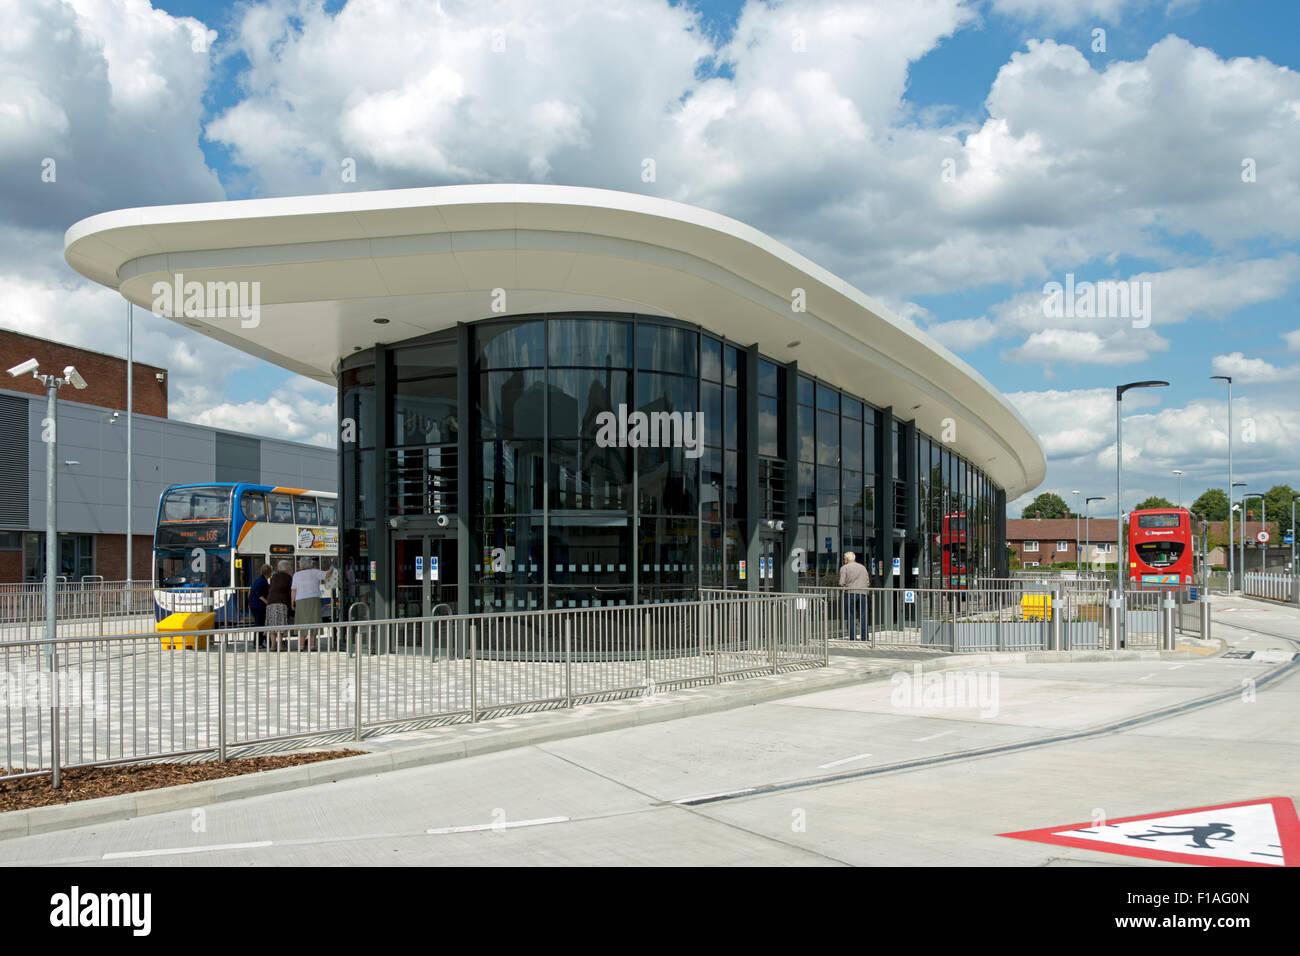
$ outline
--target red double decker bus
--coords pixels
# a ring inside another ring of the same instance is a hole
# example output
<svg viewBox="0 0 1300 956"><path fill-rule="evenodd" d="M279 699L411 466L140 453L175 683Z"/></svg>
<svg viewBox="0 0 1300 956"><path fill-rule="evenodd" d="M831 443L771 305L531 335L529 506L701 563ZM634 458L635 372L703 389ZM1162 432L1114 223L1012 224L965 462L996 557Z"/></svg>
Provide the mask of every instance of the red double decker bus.
<svg viewBox="0 0 1300 956"><path fill-rule="evenodd" d="M952 513L944 516L941 533L938 537L941 553L941 588L946 589L964 589L968 588L967 577L967 517L965 513Z"/></svg>
<svg viewBox="0 0 1300 956"><path fill-rule="evenodd" d="M1189 512L1184 509L1149 509L1130 512L1128 527L1128 554L1130 586L1134 588L1164 588L1183 587L1194 582L1194 541Z"/></svg>

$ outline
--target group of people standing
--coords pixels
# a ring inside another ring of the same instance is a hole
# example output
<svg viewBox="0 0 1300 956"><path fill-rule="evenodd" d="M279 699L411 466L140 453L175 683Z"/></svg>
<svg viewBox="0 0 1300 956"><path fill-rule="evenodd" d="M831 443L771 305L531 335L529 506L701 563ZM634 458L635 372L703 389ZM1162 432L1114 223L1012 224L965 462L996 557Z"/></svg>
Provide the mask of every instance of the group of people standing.
<svg viewBox="0 0 1300 956"><path fill-rule="evenodd" d="M322 624L321 606L322 586L333 587L335 568L327 572L304 563L297 572L291 574L292 564L288 559L280 559L274 572L270 564L263 564L248 593L248 604L259 632L259 645L279 651L282 638L293 636L287 631L292 612L300 650L315 649L319 633L313 629L301 630L305 626Z"/></svg>

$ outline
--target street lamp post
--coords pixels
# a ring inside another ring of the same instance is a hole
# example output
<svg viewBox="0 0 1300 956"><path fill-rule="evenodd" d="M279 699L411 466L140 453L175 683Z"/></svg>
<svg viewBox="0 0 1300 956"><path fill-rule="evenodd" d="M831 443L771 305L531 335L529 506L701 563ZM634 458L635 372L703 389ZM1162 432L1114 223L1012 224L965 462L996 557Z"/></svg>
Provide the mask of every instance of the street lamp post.
<svg viewBox="0 0 1300 956"><path fill-rule="evenodd" d="M1089 506L1092 501L1099 501L1104 500L1104 496L1094 496L1085 498L1085 519L1084 523L1085 543L1085 551L1090 551L1090 545Z"/></svg>
<svg viewBox="0 0 1300 956"><path fill-rule="evenodd" d="M47 411L43 426L46 449L46 467L47 471L46 494L45 630L46 642L44 653L50 681L50 719L51 735L52 787L57 790L61 785L59 750L58 709L58 690L55 678L57 624L56 611L57 527L57 391L64 385L71 384L78 390L85 389L87 383L71 364L63 369L63 377L40 373L38 361L34 358L8 369L9 374L16 378L29 372L46 387Z"/></svg>
<svg viewBox="0 0 1300 956"><path fill-rule="evenodd" d="M1081 570L1080 565L1081 565L1079 547L1080 539L1079 535L1080 527L1080 521L1078 503L1080 492L1078 489L1071 492L1075 499L1076 527L1076 535L1074 541L1074 546L1076 553L1076 573Z"/></svg>
<svg viewBox="0 0 1300 956"><path fill-rule="evenodd" d="M1181 489L1181 480L1184 473L1183 471L1175 469L1172 473L1178 477L1178 502L1177 507L1181 509L1183 507Z"/></svg>
<svg viewBox="0 0 1300 956"><path fill-rule="evenodd" d="M1290 554L1290 573L1294 576L1296 573L1295 561L1296 563L1295 550L1296 533L1295 504L1296 499L1300 498L1300 494L1293 493L1291 503L1291 512L1290 533L1291 537Z"/></svg>
<svg viewBox="0 0 1300 956"><path fill-rule="evenodd" d="M1238 564L1240 571L1243 576L1241 583L1244 592L1245 556L1245 527L1247 519L1245 504L1245 493L1243 489L1240 505L1239 525L1240 557ZM1248 484L1244 482L1233 482L1232 487L1235 488L1239 487L1244 489Z"/></svg>
<svg viewBox="0 0 1300 956"><path fill-rule="evenodd" d="M1222 380L1227 383L1228 395L1228 417L1227 438L1228 442L1229 500L1229 530L1227 550L1228 554L1229 594L1233 591L1235 582L1233 552L1233 513L1231 505L1233 482L1232 435L1232 376L1211 376L1211 380Z"/></svg>
<svg viewBox="0 0 1300 956"><path fill-rule="evenodd" d="M1123 526L1122 497L1122 401L1124 393L1129 390L1139 388L1166 387L1170 384L1165 381L1151 380L1130 383L1116 387L1116 446L1117 468L1117 573L1119 609L1119 637L1121 646L1125 645L1126 611L1124 589L1124 564L1127 559L1126 542Z"/></svg>

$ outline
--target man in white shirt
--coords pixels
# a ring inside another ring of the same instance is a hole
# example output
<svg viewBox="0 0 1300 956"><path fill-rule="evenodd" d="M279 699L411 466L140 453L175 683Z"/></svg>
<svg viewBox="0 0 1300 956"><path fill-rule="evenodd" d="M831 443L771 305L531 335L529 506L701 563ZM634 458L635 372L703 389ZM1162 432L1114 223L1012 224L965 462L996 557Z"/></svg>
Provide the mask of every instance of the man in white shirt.
<svg viewBox="0 0 1300 956"><path fill-rule="evenodd" d="M320 624L322 620L321 613L321 586L332 587L334 572L332 566L329 572L305 565L293 575L291 586L291 606L294 612L294 626ZM307 650L309 642L314 642L317 633L313 628L305 631L299 630L300 649Z"/></svg>

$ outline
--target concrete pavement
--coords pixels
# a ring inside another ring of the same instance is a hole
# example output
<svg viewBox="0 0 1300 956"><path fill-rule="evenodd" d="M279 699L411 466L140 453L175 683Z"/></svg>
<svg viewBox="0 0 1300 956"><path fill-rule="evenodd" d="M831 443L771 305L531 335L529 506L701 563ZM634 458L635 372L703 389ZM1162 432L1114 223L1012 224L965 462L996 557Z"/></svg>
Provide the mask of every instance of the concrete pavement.
<svg viewBox="0 0 1300 956"><path fill-rule="evenodd" d="M10 864L207 865L364 864L809 864L1136 865L1134 858L1007 839L998 833L1090 820L1098 812L1113 818L1272 796L1300 797L1299 683L1292 674L1260 687L1254 682L1279 665L1270 659L1144 659L1089 663L994 662L963 669L961 684L928 684L901 660L888 679L817 691L731 710L540 743L493 754L2 842L0 860ZM1236 599L1217 600L1215 634L1248 650L1281 652L1293 646L1280 637L1245 631L1247 623L1300 639L1300 612ZM1212 706L1116 732L1021 750L1041 738L1161 709L1226 690L1233 696ZM1012 748L998 754L962 758L963 751L998 745ZM860 771L870 775L827 781L826 777ZM680 802L721 795L715 802L687 805ZM872 772L907 761L911 769ZM411 740L388 741L395 752Z"/></svg>

